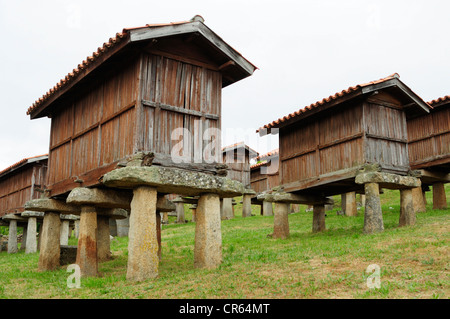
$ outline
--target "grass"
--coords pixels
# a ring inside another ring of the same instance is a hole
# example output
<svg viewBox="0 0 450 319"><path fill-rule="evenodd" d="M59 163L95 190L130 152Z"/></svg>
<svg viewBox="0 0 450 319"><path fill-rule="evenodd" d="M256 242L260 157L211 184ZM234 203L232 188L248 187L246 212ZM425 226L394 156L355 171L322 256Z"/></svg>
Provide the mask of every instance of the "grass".
<svg viewBox="0 0 450 319"><path fill-rule="evenodd" d="M127 282L126 275L128 238L115 238L111 243L113 259L99 265L100 277L81 279L81 289L71 289L67 288L67 265L51 272L37 272L38 253L26 255L22 252L15 254L0 253L0 298L131 298L135 299L144 298L247 298L401 298L446 299L450 297L449 282L449 210L432 210L430 193L428 200L427 213L418 213L416 225L398 228L399 210L399 192L386 190L382 197L382 203L385 232L371 235L363 235L363 208L359 209L356 217L338 216L340 197L336 197L335 209L327 212L326 222L327 230L321 233L312 234L312 212L305 212L306 207L302 205L300 211L289 215L290 238L284 240L267 238L273 230L273 216L260 216L258 207L253 207L253 217L241 218L241 205L238 199L235 208L236 218L222 221L223 263L215 270L197 269L193 268L195 223L162 225L162 256L158 278L137 283ZM367 284L370 274L365 271L370 264L379 264L381 285L379 289L368 289ZM191 215L186 206L186 218L191 220ZM76 238L71 238L69 244L76 244ZM450 193L449 184L445 190Z"/></svg>

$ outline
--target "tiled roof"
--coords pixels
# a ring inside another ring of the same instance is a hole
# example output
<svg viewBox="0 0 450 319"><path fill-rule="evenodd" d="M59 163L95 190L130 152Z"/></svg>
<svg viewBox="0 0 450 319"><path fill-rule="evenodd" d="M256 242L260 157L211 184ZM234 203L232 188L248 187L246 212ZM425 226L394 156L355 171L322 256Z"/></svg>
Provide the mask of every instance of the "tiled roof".
<svg viewBox="0 0 450 319"><path fill-rule="evenodd" d="M204 23L204 19L200 16L196 15L189 21L174 22L161 24L147 24L144 26L129 28L124 28L121 33L116 33L115 37L111 38L84 60L77 67L70 72L41 97L30 106L27 111L27 115L29 115L37 108L42 105L58 92L65 88L79 77L86 73L85 70L89 68L92 64L98 60L101 60L107 52L116 47L124 41L129 41L130 35L130 31L140 29L153 28L176 25L186 24L199 21ZM239 54L234 48L233 50Z"/></svg>
<svg viewBox="0 0 450 319"><path fill-rule="evenodd" d="M398 79L400 76L396 73L388 76L384 78L366 83L353 86L341 91L321 100L304 107L279 119L274 121L259 128L257 131L258 132L263 129L268 128L274 127L281 123L282 123L290 119L298 116L304 113L306 113L316 108L325 104L343 97L364 87L380 83L396 78Z"/></svg>
<svg viewBox="0 0 450 319"><path fill-rule="evenodd" d="M279 148L275 149L259 156L257 157L256 158L257 161L264 160L265 160L270 157L276 155L280 154L279 153L279 149L277 149Z"/></svg>
<svg viewBox="0 0 450 319"><path fill-rule="evenodd" d="M254 169L268 164L268 158L275 156L279 154L279 149L274 149L274 150L256 157L256 161L261 161L258 163L254 164L250 166L250 169Z"/></svg>
<svg viewBox="0 0 450 319"><path fill-rule="evenodd" d="M450 102L450 95L446 95L446 96L438 98L428 102L429 105L434 106L437 104L446 103L446 102Z"/></svg>
<svg viewBox="0 0 450 319"><path fill-rule="evenodd" d="M226 146L222 148L222 152L225 152L226 150L235 149L242 147L243 147L249 150L249 153L257 155L260 154L254 150L247 145L243 142L239 142L231 145Z"/></svg>
<svg viewBox="0 0 450 319"><path fill-rule="evenodd" d="M42 154L44 155L32 156L34 157L25 158L6 168L1 171L0 172L0 176L1 176L14 169L28 162L41 157L46 157L49 155L47 154Z"/></svg>

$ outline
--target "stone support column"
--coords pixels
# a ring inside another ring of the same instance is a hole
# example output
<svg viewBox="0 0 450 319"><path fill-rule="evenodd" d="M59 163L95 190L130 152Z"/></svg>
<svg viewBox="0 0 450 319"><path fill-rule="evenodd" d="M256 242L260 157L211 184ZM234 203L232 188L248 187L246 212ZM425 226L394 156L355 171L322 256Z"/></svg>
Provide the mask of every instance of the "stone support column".
<svg viewBox="0 0 450 319"><path fill-rule="evenodd" d="M61 223L59 213L53 212L44 212L44 218L41 233L40 252L38 265L38 269L41 271L53 270L59 267L60 261L60 228Z"/></svg>
<svg viewBox="0 0 450 319"><path fill-rule="evenodd" d="M345 198L345 209L344 207L345 215L348 216L357 216L356 196L356 193L354 192L348 192L344 194Z"/></svg>
<svg viewBox="0 0 450 319"><path fill-rule="evenodd" d="M262 206L263 216L273 216L273 207L272 202L264 201L263 202Z"/></svg>
<svg viewBox="0 0 450 319"><path fill-rule="evenodd" d="M243 196L242 213L242 217L247 217L251 216L251 195L244 194Z"/></svg>
<svg viewBox="0 0 450 319"><path fill-rule="evenodd" d="M289 224L288 217L289 207L289 203L279 202L275 202L274 219L274 231L272 237L273 238L280 238L284 239L289 237Z"/></svg>
<svg viewBox="0 0 450 319"><path fill-rule="evenodd" d="M35 217L30 217L28 218L27 231L26 247L25 252L26 254L33 253L37 252L37 218Z"/></svg>
<svg viewBox="0 0 450 319"><path fill-rule="evenodd" d="M79 235L77 252L76 263L80 266L81 276L97 276L98 274L97 229L97 215L96 208L92 206L82 206L80 216Z"/></svg>
<svg viewBox="0 0 450 319"><path fill-rule="evenodd" d="M78 238L79 238L79 230L80 220L77 220L73 223L75 223L75 237Z"/></svg>
<svg viewBox="0 0 450 319"><path fill-rule="evenodd" d="M199 268L216 268L222 261L222 242L221 227L220 204L220 200L219 195L210 193L200 195L197 206L196 219L195 246L194 249L194 267Z"/></svg>
<svg viewBox="0 0 450 319"><path fill-rule="evenodd" d="M229 219L233 218L233 211L232 198L223 198L222 201L222 214L221 218L222 220Z"/></svg>
<svg viewBox="0 0 450 319"><path fill-rule="evenodd" d="M127 272L126 279L132 281L142 281L150 278L154 278L158 276L159 262L158 252L159 248L156 228L157 220L156 213L157 191L154 187L141 186L133 190L133 198L131 202L130 223L129 233L128 256Z"/></svg>
<svg viewBox="0 0 450 319"><path fill-rule="evenodd" d="M26 226L28 225L24 225L22 226L23 230L21 242L20 251L25 251L26 247L27 233L27 228Z"/></svg>
<svg viewBox="0 0 450 319"><path fill-rule="evenodd" d="M62 220L61 222L60 245L68 245L69 229L69 224L70 224L69 220Z"/></svg>
<svg viewBox="0 0 450 319"><path fill-rule="evenodd" d="M10 220L9 223L9 227L8 246L8 252L9 254L18 252L18 248L17 231L17 221L15 220Z"/></svg>
<svg viewBox="0 0 450 319"><path fill-rule="evenodd" d="M122 219L119 220L119 219L116 220L117 230L117 236L120 237L127 237L129 233L129 213L126 218Z"/></svg>
<svg viewBox="0 0 450 319"><path fill-rule="evenodd" d="M371 233L380 232L384 230L383 220L379 192L379 187L378 183L364 183L366 200L365 206L364 227L364 233Z"/></svg>
<svg viewBox="0 0 450 319"><path fill-rule="evenodd" d="M422 188L420 187L416 187L412 189L412 197L414 209L416 213L421 212L426 212L426 207L425 203L423 199L424 199L422 192Z"/></svg>
<svg viewBox="0 0 450 319"><path fill-rule="evenodd" d="M158 213L156 213L156 231L158 247L158 258L160 262L161 260L162 255L161 236L162 230L161 215Z"/></svg>
<svg viewBox="0 0 450 319"><path fill-rule="evenodd" d="M364 207L365 205L366 198L364 194L360 194L360 198L361 206Z"/></svg>
<svg viewBox="0 0 450 319"><path fill-rule="evenodd" d="M312 230L314 233L317 232L321 232L326 230L325 221L325 205L321 204L317 205L313 205L313 221Z"/></svg>
<svg viewBox="0 0 450 319"><path fill-rule="evenodd" d="M400 192L400 211L399 226L405 226L414 225L416 220L416 216L414 207L413 203L413 199L412 190L410 189L401 189Z"/></svg>
<svg viewBox="0 0 450 319"><path fill-rule="evenodd" d="M433 209L445 209L447 208L447 204L445 190L444 183L436 183L432 185L433 203Z"/></svg>
<svg viewBox="0 0 450 319"><path fill-rule="evenodd" d="M110 226L109 222L110 220L109 216L97 215L97 252L98 262L103 262L108 260L111 258L110 243Z"/></svg>
<svg viewBox="0 0 450 319"><path fill-rule="evenodd" d="M185 223L184 203L180 202L177 202L175 203L176 207L177 219L177 223Z"/></svg>

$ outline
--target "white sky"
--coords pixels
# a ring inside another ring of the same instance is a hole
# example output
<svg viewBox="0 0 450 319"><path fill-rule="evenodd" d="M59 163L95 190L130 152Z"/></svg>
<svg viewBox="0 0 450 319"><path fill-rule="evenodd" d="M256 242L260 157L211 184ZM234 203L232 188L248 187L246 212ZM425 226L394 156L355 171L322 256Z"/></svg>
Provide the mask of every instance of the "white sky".
<svg viewBox="0 0 450 319"><path fill-rule="evenodd" d="M450 94L450 0L405 1L355 1L245 0L214 1L210 0L120 1L27 1L0 0L0 27L2 34L0 57L0 171L23 158L48 153L50 120L46 118L31 121L26 114L28 107L106 41L124 28L144 25L148 23L162 23L188 20L197 14L203 15L207 26L259 68L253 75L224 89L222 109L223 146L244 140L249 146L262 153L278 147L277 138L258 138L254 130L270 122L350 86L378 79L397 72L401 80L426 101Z"/></svg>

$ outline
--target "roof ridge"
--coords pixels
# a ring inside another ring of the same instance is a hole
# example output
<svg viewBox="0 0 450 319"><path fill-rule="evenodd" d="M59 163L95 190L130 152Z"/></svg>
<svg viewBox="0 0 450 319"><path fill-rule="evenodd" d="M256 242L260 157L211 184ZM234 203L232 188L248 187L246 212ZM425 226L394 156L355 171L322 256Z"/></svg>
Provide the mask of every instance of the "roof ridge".
<svg viewBox="0 0 450 319"><path fill-rule="evenodd" d="M0 176L6 172L14 168L19 166L24 163L25 163L31 159L37 158L39 157L48 156L48 152L47 154L44 154L30 157L24 158L17 162L4 169L0 171Z"/></svg>
<svg viewBox="0 0 450 319"><path fill-rule="evenodd" d="M36 108L46 101L49 97L57 92L66 86L70 82L74 79L85 69L110 49L119 43L129 32L131 30L154 27L174 25L183 24L198 21L202 21L195 18L198 16L196 16L188 21L172 22L168 23L152 24L147 24L144 26L128 28L123 28L122 32L117 32L114 37L109 38L108 42L104 42L102 46L98 47L97 50L92 53L92 55L88 56L74 69L70 72L62 79L58 82L44 94L39 98L29 107L27 111L27 116Z"/></svg>
<svg viewBox="0 0 450 319"><path fill-rule="evenodd" d="M396 78L399 80L400 76L397 72L390 75L380 79L361 84L354 85L327 97L305 106L293 112L259 128L257 132L262 129L269 128L275 125L290 119L291 118L298 116L303 113L317 107L325 104L340 97L344 96L353 92L363 87L380 83Z"/></svg>

